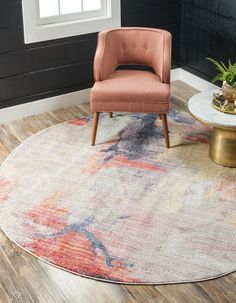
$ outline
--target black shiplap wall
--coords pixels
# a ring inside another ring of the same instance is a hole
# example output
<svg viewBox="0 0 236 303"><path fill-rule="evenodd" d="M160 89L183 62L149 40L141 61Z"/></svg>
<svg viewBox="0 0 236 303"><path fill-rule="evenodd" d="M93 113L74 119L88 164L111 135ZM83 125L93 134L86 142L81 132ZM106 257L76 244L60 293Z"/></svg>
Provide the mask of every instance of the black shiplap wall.
<svg viewBox="0 0 236 303"><path fill-rule="evenodd" d="M180 33L181 21L181 0L121 0L122 4L122 26L136 26L147 27L160 28L165 29L171 32L173 36L173 52L172 67L174 68L179 66Z"/></svg>
<svg viewBox="0 0 236 303"><path fill-rule="evenodd" d="M27 45L24 44L21 0L0 0L0 106L1 108L32 101L44 98L91 87L93 80L92 64L96 46L97 33L92 34ZM174 40L173 67L178 66L179 58L180 32L180 22L181 0L122 0L122 26L143 26L164 28L173 32Z"/></svg>
<svg viewBox="0 0 236 303"><path fill-rule="evenodd" d="M230 58L234 63L236 60L236 0L182 0L182 7L181 52L181 64L183 68L209 81L216 73L214 66L204 58L211 57L226 61Z"/></svg>

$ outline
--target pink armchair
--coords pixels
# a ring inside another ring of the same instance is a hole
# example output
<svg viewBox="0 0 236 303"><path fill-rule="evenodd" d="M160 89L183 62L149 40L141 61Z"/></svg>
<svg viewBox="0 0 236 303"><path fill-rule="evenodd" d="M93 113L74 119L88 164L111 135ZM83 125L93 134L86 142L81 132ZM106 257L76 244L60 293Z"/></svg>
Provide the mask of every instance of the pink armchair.
<svg viewBox="0 0 236 303"><path fill-rule="evenodd" d="M164 30L147 28L116 28L99 33L97 49L94 62L94 70L95 84L92 90L90 99L91 109L94 114L92 137L92 145L95 145L99 116L100 112L108 112L111 118L113 112L128 112L159 113L162 120L166 145L169 149L169 135L167 119L167 114L169 110L170 84L171 52L172 37L170 33ZM148 71L134 70L117 70L118 65L146 65L152 68L154 73Z"/></svg>

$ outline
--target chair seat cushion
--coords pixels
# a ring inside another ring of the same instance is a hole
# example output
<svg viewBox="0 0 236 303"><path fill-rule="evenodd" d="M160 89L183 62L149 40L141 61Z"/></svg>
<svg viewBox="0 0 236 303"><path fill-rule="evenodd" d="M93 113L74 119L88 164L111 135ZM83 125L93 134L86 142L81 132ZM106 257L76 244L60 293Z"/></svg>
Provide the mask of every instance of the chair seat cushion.
<svg viewBox="0 0 236 303"><path fill-rule="evenodd" d="M146 71L128 70L117 70L105 80L96 82L91 93L91 107L92 111L97 111L99 112L104 111L151 112L160 112L164 113L168 111L170 91L170 85L161 82L159 77L151 72Z"/></svg>

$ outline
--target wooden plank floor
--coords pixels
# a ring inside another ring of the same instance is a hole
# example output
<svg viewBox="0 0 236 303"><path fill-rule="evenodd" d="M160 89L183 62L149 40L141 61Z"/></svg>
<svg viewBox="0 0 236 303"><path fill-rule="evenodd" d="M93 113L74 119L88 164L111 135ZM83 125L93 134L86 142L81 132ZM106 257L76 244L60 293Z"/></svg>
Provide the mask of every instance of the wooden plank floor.
<svg viewBox="0 0 236 303"><path fill-rule="evenodd" d="M200 283L194 283L174 285L150 286L127 286L98 282L67 273L49 265L37 259L18 247L13 243L0 231L0 303L29 303L33 302L48 303L101 303L151 303L155 302L160 303L236 303L236 273L218 279ZM90 114L89 105L85 105L75 106L60 110L14 121L12 122L0 125L0 163L4 160L14 148L27 138L37 132L49 126L68 120L85 116ZM196 93L196 90L179 81L175 81L172 86L172 99L176 106L183 102L186 104L189 97Z"/></svg>

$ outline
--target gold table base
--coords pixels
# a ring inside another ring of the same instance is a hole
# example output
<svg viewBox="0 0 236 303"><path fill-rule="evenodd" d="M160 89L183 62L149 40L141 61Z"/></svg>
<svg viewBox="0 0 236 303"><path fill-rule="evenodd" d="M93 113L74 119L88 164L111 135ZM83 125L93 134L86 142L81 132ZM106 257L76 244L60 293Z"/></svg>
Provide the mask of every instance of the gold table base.
<svg viewBox="0 0 236 303"><path fill-rule="evenodd" d="M236 129L214 127L213 130L211 142L210 146L210 150L209 154L211 159L216 163L224 166L231 167L236 167Z"/></svg>

